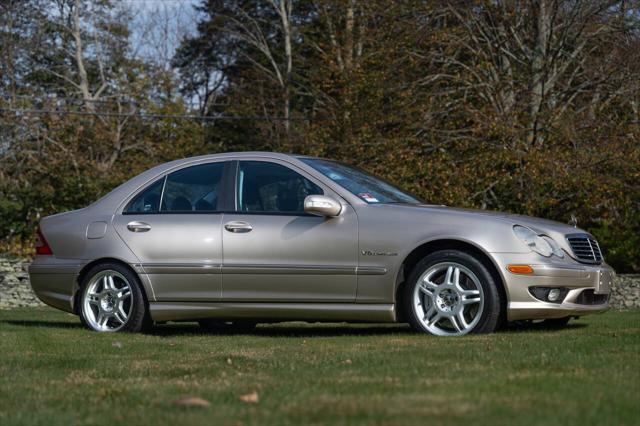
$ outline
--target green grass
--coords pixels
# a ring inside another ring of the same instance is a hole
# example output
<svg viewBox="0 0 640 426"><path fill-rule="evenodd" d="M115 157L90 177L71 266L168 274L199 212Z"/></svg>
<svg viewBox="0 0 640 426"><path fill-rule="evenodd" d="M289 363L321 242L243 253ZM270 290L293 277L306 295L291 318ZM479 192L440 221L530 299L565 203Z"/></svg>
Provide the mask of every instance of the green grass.
<svg viewBox="0 0 640 426"><path fill-rule="evenodd" d="M640 424L640 310L616 312L581 319L558 331L531 328L463 338L439 338L412 333L405 325L365 325L289 323L259 326L255 333L218 335L202 333L195 324L164 325L145 335L92 333L80 327L77 317L49 309L0 311L0 425L37 424L181 425L202 424L390 424L541 425ZM184 395L196 396L211 402L209 407L178 406L172 402ZM258 403L242 402L239 396L257 391Z"/></svg>

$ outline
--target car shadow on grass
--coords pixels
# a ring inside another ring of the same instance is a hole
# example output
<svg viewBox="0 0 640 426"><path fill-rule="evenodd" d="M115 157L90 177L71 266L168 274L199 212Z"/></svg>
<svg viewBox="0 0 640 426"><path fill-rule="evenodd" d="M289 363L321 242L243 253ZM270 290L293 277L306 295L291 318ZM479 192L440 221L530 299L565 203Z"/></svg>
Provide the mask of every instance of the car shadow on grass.
<svg viewBox="0 0 640 426"><path fill-rule="evenodd" d="M183 335L236 336L292 337L328 337L351 336L416 335L423 334L413 330L407 325L387 326L373 325L368 327L344 325L328 326L304 325L282 325L274 326L266 324L249 331L231 330L205 330L194 324L172 324L156 326L147 332L147 334L162 337L171 337ZM577 330L587 327L587 324L570 324L560 328L541 324L527 324L525 325L512 325L494 332L502 334L519 334L525 332L535 332L552 333L569 330Z"/></svg>
<svg viewBox="0 0 640 426"><path fill-rule="evenodd" d="M273 337L327 337L350 336L397 335L419 334L411 329L408 324L373 324L369 325L340 323L323 324L315 323L288 323L262 324L252 330L236 330L230 329L206 330L194 323L170 323L166 324L156 324L144 334L162 337L170 337L184 335L195 335L228 336L239 335ZM512 323L496 332L500 333L515 334L524 332L537 331L551 333L566 330L578 330L588 326L584 323L572 323L559 327L539 322L520 322ZM79 329L85 327L79 322L32 320L0 320L0 324L4 324L23 327L70 329Z"/></svg>
<svg viewBox="0 0 640 426"><path fill-rule="evenodd" d="M416 333L406 324L373 324L369 325L340 323L323 324L313 323L290 323L262 324L252 330L233 330L229 329L211 330L205 330L196 323L169 323L165 324L157 324L143 334L170 337L184 335L200 335L223 336L240 335L274 337L296 337L363 336L401 334L409 334ZM35 320L0 320L0 324L33 328L81 329L85 327L79 322Z"/></svg>
<svg viewBox="0 0 640 426"><path fill-rule="evenodd" d="M147 332L148 334L163 337L170 337L182 335L193 334L216 336L230 336L237 335L273 337L326 337L351 336L396 335L416 334L409 326L404 324L394 325L382 325L374 324L370 326L342 324L323 325L307 324L302 323L289 325L262 324L252 330L204 330L196 324L188 324L175 324L157 325Z"/></svg>
<svg viewBox="0 0 640 426"><path fill-rule="evenodd" d="M56 328L63 328L67 329L82 328L82 324L79 322L50 321L35 320L0 320L0 324L5 324L18 326L29 327Z"/></svg>
<svg viewBox="0 0 640 426"><path fill-rule="evenodd" d="M578 330L587 327L588 325L584 323L572 323L562 326L557 326L546 324L542 322L520 322L516 323L512 323L497 332L504 333L519 333L531 331L557 332L565 330Z"/></svg>

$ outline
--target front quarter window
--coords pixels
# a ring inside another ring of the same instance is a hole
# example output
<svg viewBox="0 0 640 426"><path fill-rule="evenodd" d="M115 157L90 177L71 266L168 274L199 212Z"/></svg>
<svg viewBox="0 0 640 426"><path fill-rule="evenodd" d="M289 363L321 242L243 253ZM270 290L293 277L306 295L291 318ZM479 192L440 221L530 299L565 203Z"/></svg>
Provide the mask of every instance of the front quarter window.
<svg viewBox="0 0 640 426"><path fill-rule="evenodd" d="M302 158L301 160L321 173L348 191L369 204L375 204L406 203L417 204L422 202L419 199L376 177L354 167L343 164L335 161L311 158Z"/></svg>
<svg viewBox="0 0 640 426"><path fill-rule="evenodd" d="M237 206L239 211L252 213L275 214L304 214L304 199L310 195L324 195L323 190L308 179L287 167L276 163L257 161L242 161L239 166L237 180Z"/></svg>

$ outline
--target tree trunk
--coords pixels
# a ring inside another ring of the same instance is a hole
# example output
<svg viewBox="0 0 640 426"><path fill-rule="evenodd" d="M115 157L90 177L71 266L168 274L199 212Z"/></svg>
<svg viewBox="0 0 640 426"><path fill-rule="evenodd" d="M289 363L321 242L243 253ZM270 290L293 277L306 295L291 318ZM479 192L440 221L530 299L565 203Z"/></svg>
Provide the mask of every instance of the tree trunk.
<svg viewBox="0 0 640 426"><path fill-rule="evenodd" d="M532 63L532 67L530 109L530 116L528 134L528 141L530 145L541 144L544 140L539 128L539 117L545 94L545 74L547 51L547 45L549 40L550 28L550 14L548 0L539 0L536 26L537 28L537 35L533 52Z"/></svg>
<svg viewBox="0 0 640 426"><path fill-rule="evenodd" d="M94 99L90 92L87 73L84 65L83 48L81 33L79 13L81 5L81 0L75 0L73 14L72 34L75 42L75 58L79 80L78 85L82 95L86 110L94 114L95 110Z"/></svg>
<svg viewBox="0 0 640 426"><path fill-rule="evenodd" d="M355 18L354 16L355 0L350 0L348 4L346 13L345 30L345 55L344 59L345 63L345 69L347 73L351 72L353 64L354 52L354 24Z"/></svg>
<svg viewBox="0 0 640 426"><path fill-rule="evenodd" d="M285 68L285 74L283 91L284 101L284 123L287 140L289 138L290 126L290 111L291 109L290 88L292 80L292 71L293 67L292 58L292 47L291 24L290 22L292 10L292 5L291 0L280 0L279 8L279 12L281 19L284 38L285 56L286 63Z"/></svg>

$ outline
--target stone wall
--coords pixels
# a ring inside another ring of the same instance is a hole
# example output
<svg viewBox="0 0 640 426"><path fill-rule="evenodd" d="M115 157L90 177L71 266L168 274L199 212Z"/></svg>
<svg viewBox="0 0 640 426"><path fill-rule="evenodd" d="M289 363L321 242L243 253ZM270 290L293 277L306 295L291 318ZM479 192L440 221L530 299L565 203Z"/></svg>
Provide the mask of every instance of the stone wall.
<svg viewBox="0 0 640 426"><path fill-rule="evenodd" d="M4 257L0 257L0 309L8 309L18 307L44 306L33 293L30 286L27 271L28 262L22 260ZM640 275L618 275L613 285L611 299L611 303L612 307L620 309L631 308L640 308Z"/></svg>
<svg viewBox="0 0 640 426"><path fill-rule="evenodd" d="M17 307L45 306L34 294L29 283L29 279L27 271L28 263L20 259L0 257L0 309L9 309Z"/></svg>
<svg viewBox="0 0 640 426"><path fill-rule="evenodd" d="M610 300L610 304L614 307L619 309L630 308L640 308L640 274L626 274L622 275L618 275L614 281Z"/></svg>

